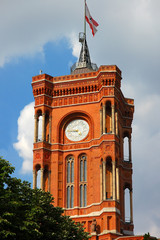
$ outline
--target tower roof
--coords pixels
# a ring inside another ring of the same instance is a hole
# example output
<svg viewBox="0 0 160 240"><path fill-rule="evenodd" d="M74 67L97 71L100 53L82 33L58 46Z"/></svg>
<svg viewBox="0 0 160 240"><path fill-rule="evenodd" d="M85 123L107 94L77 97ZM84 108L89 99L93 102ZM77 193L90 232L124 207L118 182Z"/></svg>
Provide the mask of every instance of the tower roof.
<svg viewBox="0 0 160 240"><path fill-rule="evenodd" d="M71 69L71 74L80 73L85 73L93 71L97 71L98 69L97 65L92 63L91 62L89 51L89 48L88 47L85 33L80 33L79 36L79 43L80 41L82 45L79 58L79 61L72 66Z"/></svg>

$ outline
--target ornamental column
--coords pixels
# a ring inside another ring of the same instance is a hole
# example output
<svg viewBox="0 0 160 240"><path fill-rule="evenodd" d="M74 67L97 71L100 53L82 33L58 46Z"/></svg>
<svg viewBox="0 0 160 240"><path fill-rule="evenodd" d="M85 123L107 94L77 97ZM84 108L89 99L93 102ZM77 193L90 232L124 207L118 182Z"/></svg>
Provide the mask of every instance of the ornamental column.
<svg viewBox="0 0 160 240"><path fill-rule="evenodd" d="M115 105L113 105L111 106L112 112L112 133L115 134Z"/></svg>
<svg viewBox="0 0 160 240"><path fill-rule="evenodd" d="M130 222L133 223L133 199L132 188L130 191Z"/></svg>
<svg viewBox="0 0 160 240"><path fill-rule="evenodd" d="M103 162L100 166L100 201L104 200L103 199Z"/></svg>
<svg viewBox="0 0 160 240"><path fill-rule="evenodd" d="M39 118L38 120L38 115L35 115L34 118L35 121L34 126L34 143L36 143L38 139L38 124Z"/></svg>
<svg viewBox="0 0 160 240"><path fill-rule="evenodd" d="M116 134L118 137L118 112L115 113L116 123Z"/></svg>
<svg viewBox="0 0 160 240"><path fill-rule="evenodd" d="M103 133L103 109L101 107L100 112L100 135L104 134Z"/></svg>
<svg viewBox="0 0 160 240"><path fill-rule="evenodd" d="M37 171L35 170L33 170L33 189L36 189L37 185Z"/></svg>
<svg viewBox="0 0 160 240"><path fill-rule="evenodd" d="M51 120L52 120L51 116L49 116L49 143L51 143Z"/></svg>
<svg viewBox="0 0 160 240"><path fill-rule="evenodd" d="M107 133L106 132L106 107L104 103L103 105L103 134Z"/></svg>
<svg viewBox="0 0 160 240"><path fill-rule="evenodd" d="M116 198L116 177L115 170L116 172L115 167L115 161L112 161L112 181L113 187L112 185L113 196L113 200L117 199Z"/></svg>
<svg viewBox="0 0 160 240"><path fill-rule="evenodd" d="M106 163L104 160L102 164L103 164L103 200L106 200Z"/></svg>
<svg viewBox="0 0 160 240"><path fill-rule="evenodd" d="M40 187L43 191L44 189L44 170L45 169L41 168L41 176Z"/></svg>
<svg viewBox="0 0 160 240"><path fill-rule="evenodd" d="M117 199L119 202L119 194L120 196L119 191L119 186L120 188L119 181L119 169L117 166L116 171L116 185L117 189L116 187L117 193Z"/></svg>
<svg viewBox="0 0 160 240"><path fill-rule="evenodd" d="M45 113L43 113L42 116L42 141L45 141Z"/></svg>

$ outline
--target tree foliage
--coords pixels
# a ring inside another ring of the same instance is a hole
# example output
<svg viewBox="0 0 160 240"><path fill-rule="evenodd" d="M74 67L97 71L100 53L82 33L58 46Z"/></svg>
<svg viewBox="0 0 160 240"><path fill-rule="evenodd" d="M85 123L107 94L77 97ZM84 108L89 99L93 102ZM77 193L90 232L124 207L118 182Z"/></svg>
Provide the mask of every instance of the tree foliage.
<svg viewBox="0 0 160 240"><path fill-rule="evenodd" d="M53 198L50 193L42 191L38 189L32 190L29 182L23 181L23 183L20 179L14 178L10 175L14 172L14 169L9 162L1 158L0 159L0 239L3 240L45 240L43 239L50 240L80 240L84 239L85 240L89 238L88 232L87 234L81 225L77 225L67 216L63 215L63 211L62 208L56 207L53 206Z"/></svg>
<svg viewBox="0 0 160 240"><path fill-rule="evenodd" d="M149 232L145 234L144 233L143 240L157 240L157 238L155 237L151 237Z"/></svg>

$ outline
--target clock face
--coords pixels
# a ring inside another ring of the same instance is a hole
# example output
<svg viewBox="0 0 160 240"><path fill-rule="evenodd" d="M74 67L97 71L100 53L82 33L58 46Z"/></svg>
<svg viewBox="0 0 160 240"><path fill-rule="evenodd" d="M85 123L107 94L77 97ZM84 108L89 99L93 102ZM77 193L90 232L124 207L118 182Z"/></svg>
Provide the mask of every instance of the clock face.
<svg viewBox="0 0 160 240"><path fill-rule="evenodd" d="M85 120L77 119L72 121L67 125L67 126L65 130L65 133L68 139L72 141L80 141L84 139L88 134L89 130L89 126L87 122Z"/></svg>

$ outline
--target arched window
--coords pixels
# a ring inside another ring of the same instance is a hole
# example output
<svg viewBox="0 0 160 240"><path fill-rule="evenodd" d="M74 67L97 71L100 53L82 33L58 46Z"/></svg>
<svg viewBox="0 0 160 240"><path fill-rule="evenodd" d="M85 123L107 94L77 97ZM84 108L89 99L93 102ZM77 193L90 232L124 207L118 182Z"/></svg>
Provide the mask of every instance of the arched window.
<svg viewBox="0 0 160 240"><path fill-rule="evenodd" d="M84 154L82 155L81 155L79 159L80 165L80 207L85 207L87 204L87 158L85 154Z"/></svg>
<svg viewBox="0 0 160 240"><path fill-rule="evenodd" d="M41 182L41 169L40 171L41 167L38 163L38 165L36 165L36 188L40 189L41 185L40 180Z"/></svg>
<svg viewBox="0 0 160 240"><path fill-rule="evenodd" d="M74 206L74 157L72 156L68 156L67 159L67 208L73 208Z"/></svg>
<svg viewBox="0 0 160 240"><path fill-rule="evenodd" d="M130 183L125 183L124 188L124 218L125 222L133 223L133 207L132 192L132 188Z"/></svg>
<svg viewBox="0 0 160 240"><path fill-rule="evenodd" d="M38 113L38 141L42 141L42 113L40 110Z"/></svg>
<svg viewBox="0 0 160 240"><path fill-rule="evenodd" d="M50 189L50 172L47 164L44 168L44 191L49 191Z"/></svg>
<svg viewBox="0 0 160 240"><path fill-rule="evenodd" d="M128 132L125 132L123 135L123 160L126 161L131 161L131 137L130 137Z"/></svg>
<svg viewBox="0 0 160 240"><path fill-rule="evenodd" d="M124 190L124 194L125 198L124 196L125 200L125 222L130 222L130 192L129 188L127 188Z"/></svg>
<svg viewBox="0 0 160 240"><path fill-rule="evenodd" d="M124 153L124 161L129 161L129 147L128 142L128 138L127 135L124 139L123 151Z"/></svg>

